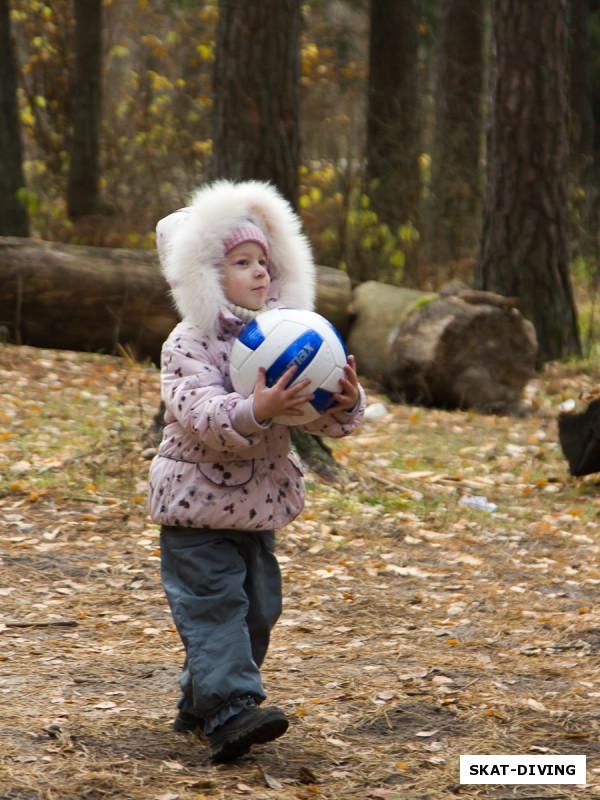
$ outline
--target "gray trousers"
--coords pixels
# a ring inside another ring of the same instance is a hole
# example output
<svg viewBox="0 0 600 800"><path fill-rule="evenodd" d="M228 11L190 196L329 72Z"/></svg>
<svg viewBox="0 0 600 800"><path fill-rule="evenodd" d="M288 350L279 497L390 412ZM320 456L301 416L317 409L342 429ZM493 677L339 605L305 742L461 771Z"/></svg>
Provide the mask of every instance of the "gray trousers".
<svg viewBox="0 0 600 800"><path fill-rule="evenodd" d="M267 652L271 631L282 610L281 575L275 553L275 535L273 531L263 532L169 527L164 525L161 529L161 577L174 622L185 648L186 656L180 680L181 694L178 705L182 711L206 720L204 730L208 733L239 710L239 699L250 695L262 703L265 695L259 671Z"/></svg>

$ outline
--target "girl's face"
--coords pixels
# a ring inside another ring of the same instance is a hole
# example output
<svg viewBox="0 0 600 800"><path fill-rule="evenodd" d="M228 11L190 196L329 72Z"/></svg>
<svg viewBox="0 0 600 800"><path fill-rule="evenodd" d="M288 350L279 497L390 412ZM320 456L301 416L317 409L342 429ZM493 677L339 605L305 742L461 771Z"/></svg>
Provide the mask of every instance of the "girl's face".
<svg viewBox="0 0 600 800"><path fill-rule="evenodd" d="M251 310L258 311L265 303L270 285L270 276L268 272L266 256L261 246L253 242L243 242L232 249L226 256L221 268L222 283L225 294L228 300L235 304Z"/></svg>

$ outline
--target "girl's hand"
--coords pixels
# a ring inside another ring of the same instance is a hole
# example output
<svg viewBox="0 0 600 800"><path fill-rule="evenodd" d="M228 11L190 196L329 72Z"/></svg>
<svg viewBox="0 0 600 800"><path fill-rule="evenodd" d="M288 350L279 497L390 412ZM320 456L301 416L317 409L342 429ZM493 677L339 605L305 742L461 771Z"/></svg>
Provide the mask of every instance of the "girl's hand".
<svg viewBox="0 0 600 800"><path fill-rule="evenodd" d="M302 416L301 406L314 398L313 394L302 394L303 390L311 383L310 379L304 379L294 386L286 388L297 370L297 365L292 365L271 388L266 386L266 373L264 368L259 368L257 379L253 394L254 402L254 416L257 422L262 423L279 415L296 416Z"/></svg>
<svg viewBox="0 0 600 800"><path fill-rule="evenodd" d="M353 355L348 355L348 363L344 368L345 375L340 381L341 387L341 392L334 394L336 404L325 412L328 415L332 415L340 411L349 411L354 409L360 395L359 383L355 367L355 360Z"/></svg>

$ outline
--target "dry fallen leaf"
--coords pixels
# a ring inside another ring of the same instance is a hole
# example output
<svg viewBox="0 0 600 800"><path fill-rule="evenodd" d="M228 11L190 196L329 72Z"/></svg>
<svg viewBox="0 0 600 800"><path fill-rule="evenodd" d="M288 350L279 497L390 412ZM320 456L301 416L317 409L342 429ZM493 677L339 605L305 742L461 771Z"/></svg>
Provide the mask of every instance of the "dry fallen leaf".
<svg viewBox="0 0 600 800"><path fill-rule="evenodd" d="M266 784L269 788L276 789L283 789L283 784L275 778L263 770L261 770L264 779Z"/></svg>
<svg viewBox="0 0 600 800"><path fill-rule="evenodd" d="M526 705L532 709L538 711L547 711L547 707L540 702L532 698L528 698L526 701Z"/></svg>
<svg viewBox="0 0 600 800"><path fill-rule="evenodd" d="M456 782L456 755L507 735L521 752L562 741L582 750L600 739L600 721L590 711L600 695L600 681L593 655L598 650L597 597L599 584L597 478L570 481L553 429L556 401L597 379L590 374L537 376L532 386L540 411L516 418L390 405L387 419L330 446L353 477L337 486L310 474L306 510L279 538L279 558L286 581L285 612L270 645L268 666L274 702L282 702L294 723L275 755L269 747L225 768L211 766L205 744L197 737L177 738L170 730L179 669L185 655L166 606L156 555L160 533L139 501L149 465L141 456L145 424L154 416L160 392L157 372L129 361L1 346L0 351L0 512L6 529L1 548L0 660L9 682L0 691L0 729L6 730L10 796L26 785L51 785L58 797L102 787L102 775L113 771L119 796L138 797L145 787L148 800L228 798L374 798L443 797ZM497 502L500 513L484 520L456 503L468 488ZM24 725L39 719L38 733L58 724L64 732L49 738L23 737ZM49 393L48 372L60 377L61 393ZM32 469L11 475L9 464L27 460ZM68 618L79 621L77 628L56 627ZM117 414L122 428L118 438L112 429ZM309 763L302 780L298 764ZM69 738L67 723L78 733Z"/></svg>
<svg viewBox="0 0 600 800"><path fill-rule="evenodd" d="M163 760L161 763L168 769L175 771L181 771L185 769L184 765L177 761Z"/></svg>

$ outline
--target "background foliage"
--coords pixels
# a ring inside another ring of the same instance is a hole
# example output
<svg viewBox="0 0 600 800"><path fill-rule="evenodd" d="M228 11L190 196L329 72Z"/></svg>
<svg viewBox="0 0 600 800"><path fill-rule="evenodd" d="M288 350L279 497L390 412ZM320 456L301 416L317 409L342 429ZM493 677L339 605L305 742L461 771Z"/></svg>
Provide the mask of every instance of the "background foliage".
<svg viewBox="0 0 600 800"><path fill-rule="evenodd" d="M105 5L105 41L101 162L103 205L99 217L74 223L68 219L64 198L68 169L74 26L69 0L46 4L30 0L15 0L12 5L12 24L17 41L21 80L19 97L26 152L27 203L33 234L45 239L85 244L153 248L155 222L164 214L186 203L190 193L206 179L211 152L211 89L218 2L209 0L197 3L136 0L106 0ZM321 263L350 270L359 279L377 274L393 283L401 279L406 245L419 240L419 233L409 227L390 231L371 209L363 169L365 134L368 3L315 0L303 6L305 30L301 53L302 113L302 153L300 210ZM422 21L425 64L430 23Z"/></svg>
<svg viewBox="0 0 600 800"><path fill-rule="evenodd" d="M218 0L104 0L104 43L100 169L102 200L97 216L70 221L65 200L69 163L72 111L70 106L74 79L74 21L71 1L11 0L11 23L17 51L20 117L24 140L26 188L22 190L34 236L77 244L153 248L156 220L188 201L191 192L208 177L212 151L212 77L218 9ZM376 187L367 183L365 166L369 12L369 0L306 0L302 8L304 30L301 51L301 155L299 208L319 262L347 270L355 282L373 278L398 284L407 278L407 264L421 289L435 289L450 277L471 280L479 235L478 218L463 223L462 239L473 244L458 256L435 263L431 209L435 191L432 163L436 124L436 94L441 5L439 0L420 0L418 20L419 107L413 110L421 122L420 162L423 210L417 221L391 226L378 216L371 198ZM573 252L583 341L588 350L597 337L595 305L598 251L597 194L593 189L597 138L592 122L591 160L579 159L572 177ZM588 8L587 25L588 80L591 87L591 112L595 116L598 79L598 12ZM489 16L484 17L484 71L489 57ZM481 135L481 169L485 161L485 125ZM481 103L485 121L490 98L485 91ZM441 170L452 178L453 164L443 164Z"/></svg>

